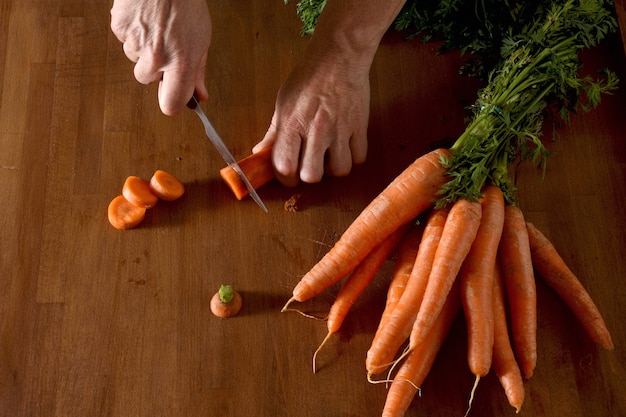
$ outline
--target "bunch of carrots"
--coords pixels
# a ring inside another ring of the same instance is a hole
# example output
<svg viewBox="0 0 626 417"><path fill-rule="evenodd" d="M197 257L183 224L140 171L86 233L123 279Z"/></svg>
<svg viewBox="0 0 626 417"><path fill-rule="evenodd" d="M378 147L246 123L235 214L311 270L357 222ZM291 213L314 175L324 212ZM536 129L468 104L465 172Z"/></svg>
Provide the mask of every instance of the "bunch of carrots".
<svg viewBox="0 0 626 417"><path fill-rule="evenodd" d="M478 381L494 369L512 406L519 412L524 398L523 379L532 377L537 359L536 333L537 319L535 270L569 306L593 341L607 349L614 349L611 336L597 307L580 282L550 242L539 230L526 220L518 207L506 204L500 189L492 185L485 185L480 201L459 200L443 208L432 207L436 192L447 180L446 169L439 159L450 152L440 148L419 158L401 174L366 207L333 247L298 283L283 310L290 310L291 303L309 301L347 276L327 316L328 335L320 347L339 330L352 305L394 250L399 253L388 291L385 307L365 361L368 379L387 371L395 371L382 416L402 416L423 383L458 312L462 310L466 318L468 338L468 366ZM416 226L411 220L423 212L427 216L423 226Z"/></svg>
<svg viewBox="0 0 626 417"><path fill-rule="evenodd" d="M479 92L472 120L450 149L437 149L418 158L387 186L359 215L325 256L300 279L283 310L291 310L292 302L306 302L345 278L327 319L328 335L319 348L339 329L351 306L393 251L399 251L397 264L388 292L386 305L366 358L368 381L384 372L390 373L381 381L392 381L382 416L403 416L423 382L459 310L463 311L467 324L468 344L467 365L476 378L469 400L470 406L478 381L494 368L510 404L519 412L524 398L523 380L533 375L537 358L536 334L537 317L535 272L545 280L568 305L593 341L607 349L614 349L611 336L596 305L549 240L534 226L526 220L515 199L515 188L509 176L510 164L519 159L528 159L544 168L548 153L540 138L544 116L547 110L556 108L563 119L581 105L586 111L599 103L601 93L607 93L616 87L617 79L610 71L602 81L579 76L578 50L596 44L615 28L615 21L603 0L565 0L554 3L541 19L536 19L505 43L502 60L494 70L486 87ZM426 216L423 227L414 226L417 216Z"/></svg>

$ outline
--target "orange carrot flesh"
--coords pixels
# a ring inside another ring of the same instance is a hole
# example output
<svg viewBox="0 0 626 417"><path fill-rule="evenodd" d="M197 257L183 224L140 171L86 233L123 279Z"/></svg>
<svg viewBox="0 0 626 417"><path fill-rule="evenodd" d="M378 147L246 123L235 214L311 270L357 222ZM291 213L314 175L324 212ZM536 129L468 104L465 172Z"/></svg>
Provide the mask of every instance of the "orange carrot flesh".
<svg viewBox="0 0 626 417"><path fill-rule="evenodd" d="M519 413L524 400L525 393L521 371L516 360L510 340L507 321L503 280L499 263L498 262L494 268L493 304L494 326L493 361L494 371L498 378L503 388L509 404L515 408L517 413Z"/></svg>
<svg viewBox="0 0 626 417"><path fill-rule="evenodd" d="M402 296L384 324L375 335L366 357L366 367L368 374L378 374L382 372L390 365L399 349L409 336L423 298L435 256L443 231L449 211L447 208L432 210L427 220L412 271Z"/></svg>
<svg viewBox="0 0 626 417"><path fill-rule="evenodd" d="M316 373L316 357L331 335L338 332L346 317L357 298L365 289L369 284L385 261L390 255L396 247L409 226L399 228L384 241L380 245L373 249L363 261L346 280L331 307L327 320L328 334L313 355L313 372Z"/></svg>
<svg viewBox="0 0 626 417"><path fill-rule="evenodd" d="M431 330L420 345L416 346L405 358L401 364L388 391L382 414L383 417L400 417L404 416L418 390L422 385L432 367L438 353L445 340L454 321L460 309L460 298L458 288L458 284L454 284L447 297L440 313L435 320Z"/></svg>
<svg viewBox="0 0 626 417"><path fill-rule="evenodd" d="M148 209L154 207L158 201L158 197L151 190L148 181L136 176L129 176L125 181L122 191L122 195L131 203L139 207L142 207Z"/></svg>
<svg viewBox="0 0 626 417"><path fill-rule="evenodd" d="M526 226L529 237L531 254L534 267L538 274L558 295L566 303L591 339L593 341L608 350L613 350L614 346L611 335L597 306L576 275L572 272L549 239L537 228L527 221Z"/></svg>
<svg viewBox="0 0 626 417"><path fill-rule="evenodd" d="M432 205L437 193L446 180L445 170L440 161L442 156L449 155L449 150L439 149L422 156L415 161L388 185L357 217L331 249L295 286L292 299L301 302L316 296L349 274L367 255L375 247L400 226L406 224Z"/></svg>
<svg viewBox="0 0 626 417"><path fill-rule="evenodd" d="M335 300L330 310L327 321L327 326L329 333L334 333L338 331L350 309L358 297L365 289L371 281L385 261L397 246L408 227L400 227L379 245L371 251L363 261L346 280Z"/></svg>
<svg viewBox="0 0 626 417"><path fill-rule="evenodd" d="M134 205L127 200L123 195L119 195L111 201L108 207L108 219L112 226L119 230L124 230L136 227L143 221L146 212L146 208Z"/></svg>
<svg viewBox="0 0 626 417"><path fill-rule="evenodd" d="M159 198L166 201L172 201L181 197L184 193L185 189L183 184L173 175L163 170L157 170L150 179L149 184L150 190Z"/></svg>
<svg viewBox="0 0 626 417"><path fill-rule="evenodd" d="M505 219L498 253L501 263L510 315L510 323L514 350L524 378L529 378L533 375L537 359L536 333L537 329L537 301L536 288L528 235L524 218L522 211L517 207L508 205L505 209Z"/></svg>
<svg viewBox="0 0 626 417"><path fill-rule="evenodd" d="M274 179L275 176L271 159L272 151L272 147L267 147L239 161L238 164L243 172L246 176L255 190L259 188ZM237 199L241 200L250 193L238 173L230 166L220 169L220 174L223 180L229 187Z"/></svg>
<svg viewBox="0 0 626 417"><path fill-rule="evenodd" d="M450 209L435 256L428 282L410 337L410 346L417 346L424 341L441 310L448 294L467 255L475 238L481 219L481 206L479 202L472 202L462 199L455 202Z"/></svg>
<svg viewBox="0 0 626 417"><path fill-rule="evenodd" d="M467 325L468 345L468 364L472 373L478 377L483 377L487 375L491 367L494 335L493 306L493 273L496 262L496 256L504 221L504 199L502 193L498 187L490 185L483 190L483 197L481 201L482 217L475 239L459 273L461 299Z"/></svg>
<svg viewBox="0 0 626 417"><path fill-rule="evenodd" d="M385 306L379 324L377 332L384 327L384 325L394 309L404 292L414 266L418 250L423 234L424 227L419 226L417 227L411 227L400 243L397 257L389 286L387 292Z"/></svg>

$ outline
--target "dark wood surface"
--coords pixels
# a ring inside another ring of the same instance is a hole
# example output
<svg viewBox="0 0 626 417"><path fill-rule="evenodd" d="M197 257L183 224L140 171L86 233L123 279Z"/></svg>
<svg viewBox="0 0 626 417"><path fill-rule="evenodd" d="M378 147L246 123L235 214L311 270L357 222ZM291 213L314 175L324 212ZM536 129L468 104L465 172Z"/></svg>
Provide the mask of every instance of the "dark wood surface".
<svg viewBox="0 0 626 417"><path fill-rule="evenodd" d="M109 31L109 1L0 0L0 281L0 417L141 416L378 416L384 403L386 388L366 382L364 360L382 308L392 262L387 261L371 286L356 303L339 336L332 339L320 355L317 374L311 373L311 355L326 333L325 324L280 311L296 282L327 250L371 199L416 157L463 131L463 107L473 101L478 84L456 74L461 58L453 54L437 56L436 46L404 41L394 32L384 38L373 66L369 157L346 178L325 178L322 183L287 189L274 182L259 190L270 211L266 215L249 199L237 201L218 177L223 161L205 138L198 118L189 110L169 118L159 113L155 86L139 86L119 43ZM524 165L518 169L519 202L528 219L541 228L552 240L598 304L614 337L615 351L605 352L590 342L563 303L539 280L539 356L536 374L527 382L522 416L626 417L626 261L626 90L622 87L615 95L604 97L600 109L576 117L570 125L559 129L544 181L534 168ZM309 41L300 36L294 3L211 1L214 35L206 74L211 100L203 106L237 158L245 157L265 132L271 117L277 90ZM460 315L408 416L459 416L464 414L473 378L466 365L464 321ZM148 177L158 168L173 172L188 188L182 200L158 204L136 230L116 231L107 222L106 208L129 174ZM514 416L493 373L481 381L470 416ZM221 283L230 283L242 292L245 306L238 317L222 321L209 313L209 300ZM608 66L626 80L626 67L619 34L585 56L585 71ZM311 308L327 309L336 292L334 288L313 301ZM283 210L283 202L300 192L302 208L296 213Z"/></svg>

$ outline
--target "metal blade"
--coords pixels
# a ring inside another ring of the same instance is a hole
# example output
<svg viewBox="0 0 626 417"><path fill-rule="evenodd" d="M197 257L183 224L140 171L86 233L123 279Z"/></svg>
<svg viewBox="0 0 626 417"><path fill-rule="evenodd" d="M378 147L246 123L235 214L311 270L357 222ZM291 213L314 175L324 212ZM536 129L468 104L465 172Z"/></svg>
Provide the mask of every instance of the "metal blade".
<svg viewBox="0 0 626 417"><path fill-rule="evenodd" d="M252 199L266 212L269 211L254 188L225 144L217 132L200 106L198 101L194 94L187 106L195 111L200 118L205 128L206 135L210 140L228 165L232 167L237 174L238 174L245 185Z"/></svg>

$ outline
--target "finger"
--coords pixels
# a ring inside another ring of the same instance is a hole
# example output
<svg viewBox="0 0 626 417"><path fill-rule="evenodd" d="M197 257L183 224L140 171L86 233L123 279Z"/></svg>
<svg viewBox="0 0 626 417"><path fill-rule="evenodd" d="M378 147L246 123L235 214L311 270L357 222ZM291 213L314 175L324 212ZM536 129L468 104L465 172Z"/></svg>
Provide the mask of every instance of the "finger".
<svg viewBox="0 0 626 417"><path fill-rule="evenodd" d="M256 153L265 148L271 146L275 143L276 137L276 128L273 119L269 127L262 140L255 145L252 149L252 153Z"/></svg>
<svg viewBox="0 0 626 417"><path fill-rule="evenodd" d="M327 148L316 146L309 146L306 142L302 153L302 158L300 170L300 179L306 183L315 183L320 182L323 176L325 163L324 161Z"/></svg>
<svg viewBox="0 0 626 417"><path fill-rule="evenodd" d="M302 140L299 134L288 135L282 134L278 130L276 140L272 149L272 160L276 177L284 186L293 187L299 183L298 170L300 163L300 156Z"/></svg>
<svg viewBox="0 0 626 417"><path fill-rule="evenodd" d="M139 59L140 55L138 49L134 47L132 42L128 41L124 41L122 45L123 50L128 59L132 62L136 63Z"/></svg>
<svg viewBox="0 0 626 417"><path fill-rule="evenodd" d="M350 139L349 144L352 157L352 164L360 164L365 163L368 149L368 143L366 130L361 132L355 133Z"/></svg>
<svg viewBox="0 0 626 417"><path fill-rule="evenodd" d="M134 69L134 76L138 82L145 85L153 83L158 81L162 78L163 74L155 64L151 61L147 59L139 58L136 62Z"/></svg>
<svg viewBox="0 0 626 417"><path fill-rule="evenodd" d="M199 101L203 101L208 100L209 96L205 78L206 72L206 63L208 52L205 52L201 60L201 64L196 74L195 92Z"/></svg>
<svg viewBox="0 0 626 417"><path fill-rule="evenodd" d="M349 174L352 168L353 158L352 153L348 145L348 141L341 141L337 140L331 147L327 153L327 158L325 168L326 174L334 176L345 176Z"/></svg>
<svg viewBox="0 0 626 417"><path fill-rule="evenodd" d="M158 96L159 105L163 113L167 115L174 115L184 108L187 103L194 93L196 86L196 77L191 77L187 74L183 74L172 71L167 71L163 73L162 80L159 85Z"/></svg>

